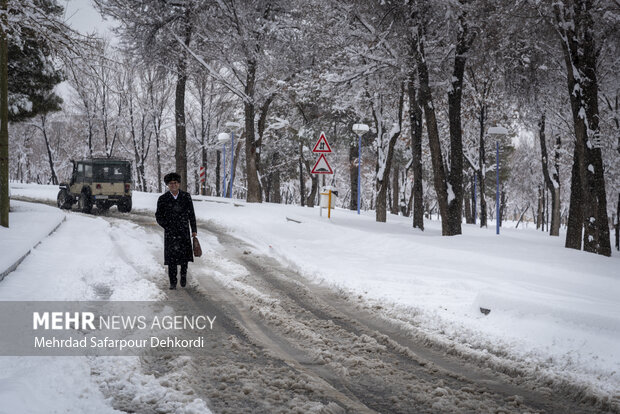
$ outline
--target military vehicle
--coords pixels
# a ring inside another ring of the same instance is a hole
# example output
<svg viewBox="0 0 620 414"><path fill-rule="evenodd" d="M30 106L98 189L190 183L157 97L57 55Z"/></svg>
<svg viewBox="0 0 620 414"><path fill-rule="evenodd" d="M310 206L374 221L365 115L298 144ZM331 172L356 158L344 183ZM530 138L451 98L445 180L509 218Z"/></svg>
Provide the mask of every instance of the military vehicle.
<svg viewBox="0 0 620 414"><path fill-rule="evenodd" d="M94 204L101 211L107 210L115 204L120 212L130 212L132 208L131 162L127 160L107 158L92 158L81 160L71 160L73 167L70 183L59 183L60 190L57 197L57 206L62 209L71 209L73 205L77 203L79 210L85 213L90 213Z"/></svg>

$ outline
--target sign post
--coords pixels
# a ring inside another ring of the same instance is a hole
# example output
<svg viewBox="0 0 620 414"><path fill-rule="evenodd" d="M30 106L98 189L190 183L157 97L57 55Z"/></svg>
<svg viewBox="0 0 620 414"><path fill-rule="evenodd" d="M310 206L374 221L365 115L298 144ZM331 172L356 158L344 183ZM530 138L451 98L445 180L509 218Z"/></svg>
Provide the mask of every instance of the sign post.
<svg viewBox="0 0 620 414"><path fill-rule="evenodd" d="M325 155L332 152L332 150L323 132L320 136L313 149L312 152L320 154L319 157L311 171L311 174L333 174L333 170L329 164ZM328 218L331 218L332 198L332 190L330 186L326 194L324 191L320 193L320 201L319 205L320 211L320 215L322 215L322 209L326 206L328 210ZM327 199L327 206L323 203L325 195Z"/></svg>
<svg viewBox="0 0 620 414"><path fill-rule="evenodd" d="M316 143L312 151L313 153L317 153L321 154L315 164L312 170L311 169L311 174L333 174L333 171L330 166L326 159L325 155L332 152L331 148L326 138L324 133L321 133L319 140Z"/></svg>
<svg viewBox="0 0 620 414"><path fill-rule="evenodd" d="M205 185L206 181L206 170L205 166L200 166L199 171L199 179L200 185L201 195L205 195L206 191Z"/></svg>

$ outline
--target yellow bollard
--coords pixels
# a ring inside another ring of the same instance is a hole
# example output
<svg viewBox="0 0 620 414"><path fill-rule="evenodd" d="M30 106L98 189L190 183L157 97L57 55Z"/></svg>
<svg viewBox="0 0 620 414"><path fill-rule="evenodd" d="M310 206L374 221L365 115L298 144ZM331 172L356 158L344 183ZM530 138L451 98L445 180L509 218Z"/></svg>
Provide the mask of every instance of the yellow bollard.
<svg viewBox="0 0 620 414"><path fill-rule="evenodd" d="M332 192L333 191L329 190L328 195L328 217L330 220L331 204L331 198Z"/></svg>

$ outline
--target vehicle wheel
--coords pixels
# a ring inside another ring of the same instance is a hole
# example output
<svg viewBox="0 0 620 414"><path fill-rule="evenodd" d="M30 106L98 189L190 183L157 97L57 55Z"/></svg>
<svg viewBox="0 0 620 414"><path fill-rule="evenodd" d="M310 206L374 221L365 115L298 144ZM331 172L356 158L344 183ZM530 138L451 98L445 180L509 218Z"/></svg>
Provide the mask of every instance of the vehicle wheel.
<svg viewBox="0 0 620 414"><path fill-rule="evenodd" d="M67 192L66 190L60 190L57 197L57 206L61 209L71 209L73 202L73 201L71 197Z"/></svg>
<svg viewBox="0 0 620 414"><path fill-rule="evenodd" d="M91 212L92 208L92 202L90 197L87 192L82 192L79 197L78 203L80 211L84 213L88 214Z"/></svg>
<svg viewBox="0 0 620 414"><path fill-rule="evenodd" d="M121 199L120 199L117 206L119 211L127 213L131 211L132 209L132 198L130 197L125 197Z"/></svg>

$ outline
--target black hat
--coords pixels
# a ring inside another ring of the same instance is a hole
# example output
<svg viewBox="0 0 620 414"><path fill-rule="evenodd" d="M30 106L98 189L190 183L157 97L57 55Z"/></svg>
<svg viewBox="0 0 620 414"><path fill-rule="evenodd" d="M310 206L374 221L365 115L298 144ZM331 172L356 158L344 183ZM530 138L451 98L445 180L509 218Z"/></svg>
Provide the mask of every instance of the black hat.
<svg viewBox="0 0 620 414"><path fill-rule="evenodd" d="M164 182L166 185L171 181L176 181L180 183L181 181L181 177L178 173L174 172L167 174L164 177Z"/></svg>

